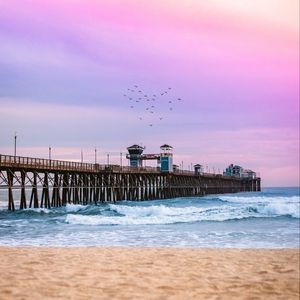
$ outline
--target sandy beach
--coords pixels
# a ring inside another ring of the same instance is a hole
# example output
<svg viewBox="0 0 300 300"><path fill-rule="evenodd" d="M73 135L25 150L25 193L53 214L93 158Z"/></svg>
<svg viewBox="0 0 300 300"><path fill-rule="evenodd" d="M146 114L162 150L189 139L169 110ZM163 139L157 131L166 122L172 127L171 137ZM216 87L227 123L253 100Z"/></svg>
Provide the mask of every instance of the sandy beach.
<svg viewBox="0 0 300 300"><path fill-rule="evenodd" d="M235 298L246 299L299 299L299 249L270 250L208 249L139 248L25 248L1 247L0 278L0 299L231 299Z"/></svg>

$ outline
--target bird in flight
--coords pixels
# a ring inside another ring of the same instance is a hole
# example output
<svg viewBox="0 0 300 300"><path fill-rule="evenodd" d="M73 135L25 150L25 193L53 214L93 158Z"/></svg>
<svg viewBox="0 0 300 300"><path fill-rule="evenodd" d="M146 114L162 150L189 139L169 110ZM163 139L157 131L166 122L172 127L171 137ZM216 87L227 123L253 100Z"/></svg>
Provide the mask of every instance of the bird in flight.
<svg viewBox="0 0 300 300"><path fill-rule="evenodd" d="M130 100L132 105L130 107L136 114L136 120L139 120L140 124L144 124L152 127L158 124L159 121L162 125L162 120L166 120L169 115L175 110L177 106L183 99L174 97L174 89L171 87L167 87L158 91L154 94L151 94L151 92L144 90L142 86L136 84L128 88L129 93L125 91L123 95L127 101Z"/></svg>

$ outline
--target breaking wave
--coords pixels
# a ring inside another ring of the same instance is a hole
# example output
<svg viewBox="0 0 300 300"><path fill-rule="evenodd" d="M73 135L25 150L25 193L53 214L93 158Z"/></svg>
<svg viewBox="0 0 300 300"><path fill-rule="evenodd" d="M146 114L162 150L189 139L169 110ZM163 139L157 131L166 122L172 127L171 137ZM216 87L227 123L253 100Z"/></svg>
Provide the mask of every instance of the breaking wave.
<svg viewBox="0 0 300 300"><path fill-rule="evenodd" d="M275 199L274 198L258 197L256 199L252 197L229 197L225 196L218 198L222 201L230 202L226 205L210 206L209 207L199 206L176 207L168 206L162 204L149 206L137 206L110 204L108 206L109 215L98 214L94 215L86 215L69 213L72 212L78 212L77 208L71 208L72 206L67 210L69 212L66 217L65 222L70 224L91 225L156 225L165 224L188 223L207 221L216 221L218 222L251 218L266 218L284 216L296 218L300 217L299 208L299 200L296 196L284 200L279 197Z"/></svg>
<svg viewBox="0 0 300 300"><path fill-rule="evenodd" d="M273 188L259 193L245 193L183 198L167 199L140 202L132 201L121 201L114 204L110 203L103 203L84 205L67 204L66 206L48 209L44 208L30 208L13 212L0 209L0 245L13 246L61 246L65 247L74 246L134 246L207 247L282 248L299 247L299 225L300 219L299 192L298 188Z"/></svg>
<svg viewBox="0 0 300 300"><path fill-rule="evenodd" d="M219 196L218 199L224 202L239 203L243 204L244 203L269 203L273 202L286 203L298 203L299 205L300 200L299 196L292 196L288 197L278 196L274 197L270 196L254 196L250 197L242 196L227 196L223 195L225 196Z"/></svg>

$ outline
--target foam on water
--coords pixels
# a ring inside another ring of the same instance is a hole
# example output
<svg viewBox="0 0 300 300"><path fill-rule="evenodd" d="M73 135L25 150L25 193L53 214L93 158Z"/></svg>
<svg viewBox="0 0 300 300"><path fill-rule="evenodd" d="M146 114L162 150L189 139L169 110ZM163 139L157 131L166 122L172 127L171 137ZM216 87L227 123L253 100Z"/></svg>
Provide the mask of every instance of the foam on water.
<svg viewBox="0 0 300 300"><path fill-rule="evenodd" d="M284 190L279 193L277 189L258 193L245 193L225 195L214 195L203 197L182 198L141 202L123 201L113 204L104 203L97 205L76 205L68 204L64 207L52 209L41 208L24 210L13 213L6 210L0 210L0 245L29 246L165 246L188 247L283 247L297 247L299 243L299 201L299 192L291 189Z"/></svg>
<svg viewBox="0 0 300 300"><path fill-rule="evenodd" d="M243 196L234 196L232 195L228 196L223 195L225 196L218 196L218 199L225 202L238 203L268 203L272 202L289 203L298 203L299 205L300 200L299 196L281 197L283 196L247 196L249 197Z"/></svg>
<svg viewBox="0 0 300 300"><path fill-rule="evenodd" d="M283 196L255 196L251 197L233 196L222 196L218 199L230 203L236 203L241 205L246 203L251 205L252 208L256 210L263 215L268 216L274 217L279 216L290 216L296 218L300 218L300 200L299 196L281 197Z"/></svg>
<svg viewBox="0 0 300 300"><path fill-rule="evenodd" d="M66 212L69 213L74 213L85 210L89 207L87 205L71 204L67 204L65 208Z"/></svg>
<svg viewBox="0 0 300 300"><path fill-rule="evenodd" d="M290 216L295 218L299 218L299 204L294 197L291 201L283 201L279 199L267 201L262 201L262 197L253 201L243 201L240 197L238 202L235 198L232 203L240 205L227 205L204 207L195 206L179 207L166 206L161 204L148 206L137 206L109 204L109 209L119 215L115 216L92 215L92 216L68 214L64 221L71 224L86 225L153 225L164 224L191 223L205 221L216 221L220 222L228 220L235 220L249 218L262 218L282 216Z"/></svg>
<svg viewBox="0 0 300 300"><path fill-rule="evenodd" d="M263 214L265 214L269 216L289 216L300 219L300 206L298 201L298 203L294 202L288 203L275 202L273 203L269 203L263 206L259 206L257 207L259 212Z"/></svg>

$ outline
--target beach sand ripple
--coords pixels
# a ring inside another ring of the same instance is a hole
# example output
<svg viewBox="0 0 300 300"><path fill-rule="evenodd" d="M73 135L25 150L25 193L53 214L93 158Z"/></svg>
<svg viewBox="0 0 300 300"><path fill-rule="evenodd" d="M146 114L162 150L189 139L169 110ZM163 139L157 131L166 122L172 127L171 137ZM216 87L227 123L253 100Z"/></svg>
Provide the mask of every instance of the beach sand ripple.
<svg viewBox="0 0 300 300"><path fill-rule="evenodd" d="M26 248L0 247L1 258L0 267L0 299L7 299L236 299L299 299L299 249L280 249L276 250L262 249L185 249L163 248Z"/></svg>

